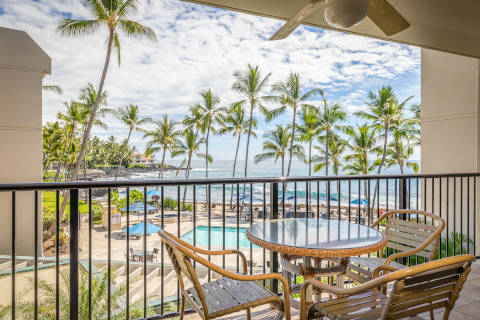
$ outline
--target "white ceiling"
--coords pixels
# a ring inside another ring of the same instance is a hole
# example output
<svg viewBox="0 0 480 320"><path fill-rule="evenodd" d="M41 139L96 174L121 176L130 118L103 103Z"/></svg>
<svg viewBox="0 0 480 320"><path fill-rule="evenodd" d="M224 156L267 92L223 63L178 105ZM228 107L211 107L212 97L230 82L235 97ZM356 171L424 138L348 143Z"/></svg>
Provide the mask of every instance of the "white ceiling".
<svg viewBox="0 0 480 320"><path fill-rule="evenodd" d="M392 41L474 57L480 58L480 0L388 0L394 6L410 24L409 28L393 36L387 37L368 17L354 28L347 30L336 29L327 25L324 18L324 8L322 7L305 20L305 24L317 27L330 29ZM256 15L285 20L292 16L310 0L185 0L187 1Z"/></svg>

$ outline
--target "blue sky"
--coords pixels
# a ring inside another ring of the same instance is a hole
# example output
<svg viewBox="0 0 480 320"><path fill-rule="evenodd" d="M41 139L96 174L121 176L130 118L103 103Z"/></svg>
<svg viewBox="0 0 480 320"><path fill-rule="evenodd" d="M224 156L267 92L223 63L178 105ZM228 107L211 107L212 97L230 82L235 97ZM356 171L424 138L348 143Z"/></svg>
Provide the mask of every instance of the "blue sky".
<svg viewBox="0 0 480 320"><path fill-rule="evenodd" d="M299 72L308 87L319 87L324 89L328 100L342 105L349 114L365 108L364 103L367 92L385 85L392 85L401 99L414 95L413 103L420 103L420 49L336 32L301 26L285 40L272 42L266 40L282 25L280 21L221 10L176 0L157 0L148 2L142 1L139 12L134 19L153 28L160 41L155 45L132 39L122 38L122 64L120 68L112 58L105 89L108 93L108 107L114 108L131 104L138 104L143 115L158 118L165 114L179 120L188 112L188 108L198 102L200 90L209 88L221 98L221 102L226 105L242 98L230 89L233 81L232 73L236 70L245 69L247 64L259 65L264 74L272 72L272 83L286 78L290 71ZM59 84L64 90L63 96L45 92L43 102L43 121L53 121L58 111L64 110L63 102L78 98L79 90L89 82L97 84L105 56L105 29L93 35L72 39L62 38L54 31L61 17L88 18L88 13L79 0L3 0L0 4L0 26L25 30L52 57L52 74L44 77L44 84ZM211 149L215 159L233 159L234 145L232 137L212 137ZM127 128L113 118L106 118L109 130L95 129L93 133L102 136L116 135L119 139L127 136ZM259 123L258 138L253 143L251 154L261 152L262 134L274 125L266 125L258 114ZM143 152L145 142L139 134L134 134L131 141ZM287 113L279 121L288 122L291 114ZM348 122L354 122L353 116L348 116ZM418 149L414 158L419 158Z"/></svg>

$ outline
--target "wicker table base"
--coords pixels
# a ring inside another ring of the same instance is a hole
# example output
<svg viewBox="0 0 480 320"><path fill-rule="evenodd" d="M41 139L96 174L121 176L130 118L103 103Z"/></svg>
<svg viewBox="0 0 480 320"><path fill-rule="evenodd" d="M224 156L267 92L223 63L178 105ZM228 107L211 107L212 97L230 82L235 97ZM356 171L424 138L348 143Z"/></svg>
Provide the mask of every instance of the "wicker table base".
<svg viewBox="0 0 480 320"><path fill-rule="evenodd" d="M321 279L321 277L328 277L329 284L333 286L333 277L336 276L336 285L339 287L343 287L344 281L344 276L349 262L349 258L314 258L307 256L295 256L283 254L281 256L280 263L282 267L283 273L286 278L288 283L291 283L292 275L300 275L307 279L313 279L311 278ZM300 293L301 284L295 284L290 287L291 294L295 294ZM295 299L291 299L291 306L297 309L300 309L300 302ZM320 292L315 292L314 298L316 301L320 301ZM312 291L306 295L308 296L312 296Z"/></svg>

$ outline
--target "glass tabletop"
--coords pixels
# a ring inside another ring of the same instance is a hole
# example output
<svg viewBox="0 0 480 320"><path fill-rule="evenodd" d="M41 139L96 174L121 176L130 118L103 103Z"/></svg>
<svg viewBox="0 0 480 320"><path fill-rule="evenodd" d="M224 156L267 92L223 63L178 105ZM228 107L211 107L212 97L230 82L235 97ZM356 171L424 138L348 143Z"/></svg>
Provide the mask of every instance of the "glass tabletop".
<svg viewBox="0 0 480 320"><path fill-rule="evenodd" d="M251 236L265 242L269 242L278 245L299 248L332 250L339 249L350 249L371 246L376 244L383 240L383 234L375 229L358 224L335 220L319 219L291 218L293 219L284 219L265 221L253 224L246 232Z"/></svg>

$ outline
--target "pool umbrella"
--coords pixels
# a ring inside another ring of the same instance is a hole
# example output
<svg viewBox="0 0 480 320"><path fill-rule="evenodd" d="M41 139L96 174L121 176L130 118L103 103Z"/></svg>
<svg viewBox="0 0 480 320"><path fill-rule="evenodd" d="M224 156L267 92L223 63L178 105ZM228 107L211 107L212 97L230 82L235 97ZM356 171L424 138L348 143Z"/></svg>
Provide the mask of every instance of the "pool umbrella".
<svg viewBox="0 0 480 320"><path fill-rule="evenodd" d="M161 196L161 191L157 190L148 190L146 196L147 194L147 197L157 196Z"/></svg>
<svg viewBox="0 0 480 320"><path fill-rule="evenodd" d="M132 212L143 212L144 210L144 203L142 202L138 202L129 205L129 211ZM147 212L157 210L158 208L149 204L147 204ZM123 212L126 212L127 210L127 206L125 206L119 209Z"/></svg>
<svg viewBox="0 0 480 320"><path fill-rule="evenodd" d="M144 222L142 222L129 227L129 233L132 235L143 235L144 233ZM161 228L147 222L146 227L146 234L149 235L158 232ZM123 228L123 232L127 232L127 228Z"/></svg>
<svg viewBox="0 0 480 320"><path fill-rule="evenodd" d="M350 202L353 204L355 204L368 205L368 201L362 198L360 199L356 199Z"/></svg>

